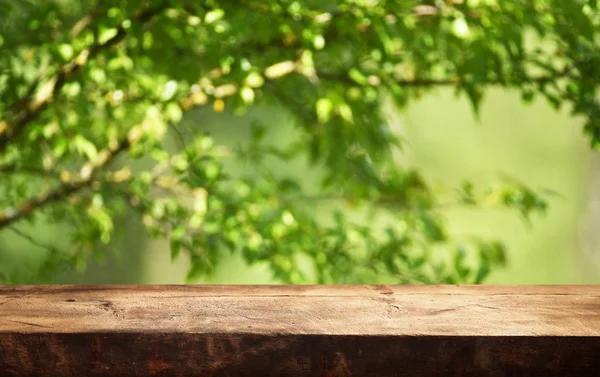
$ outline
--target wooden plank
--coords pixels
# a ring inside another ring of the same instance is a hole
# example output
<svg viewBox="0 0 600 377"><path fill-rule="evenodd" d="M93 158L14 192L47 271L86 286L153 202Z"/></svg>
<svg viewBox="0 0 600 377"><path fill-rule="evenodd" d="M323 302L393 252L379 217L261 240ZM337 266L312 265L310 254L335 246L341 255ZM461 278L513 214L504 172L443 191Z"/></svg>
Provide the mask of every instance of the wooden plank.
<svg viewBox="0 0 600 377"><path fill-rule="evenodd" d="M170 286L0 286L0 376L425 376L600 376L600 286L210 286L192 285Z"/></svg>

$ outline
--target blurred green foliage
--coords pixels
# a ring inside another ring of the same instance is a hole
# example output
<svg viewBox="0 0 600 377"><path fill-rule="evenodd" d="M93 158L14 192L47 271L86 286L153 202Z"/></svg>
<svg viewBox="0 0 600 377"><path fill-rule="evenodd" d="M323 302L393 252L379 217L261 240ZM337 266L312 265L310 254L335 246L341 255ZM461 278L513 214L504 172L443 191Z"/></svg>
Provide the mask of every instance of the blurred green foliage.
<svg viewBox="0 0 600 377"><path fill-rule="evenodd" d="M451 87L468 98L477 115L487 87L497 86L519 90L525 103L540 95L557 108L565 107L586 119L584 130L594 148L600 139L600 112L595 93L600 74L600 57L596 51L600 17L596 1L526 0L395 1L357 0L335 1L192 1L176 0L124 1L0 1L0 232L13 232L35 243L35 237L22 229L25 222L50 221L68 235L47 246L42 263L3 267L0 277L9 282L53 281L56 273L74 266L84 267L91 257L103 258L104 247L120 234L116 219L129 211L137 212L150 236L169 239L172 260L185 253L191 260L188 279L211 275L226 252L241 254L247 263L267 263L275 280L286 282L346 283L375 282L391 278L398 283L479 283L506 260L504 244L480 237L456 237L448 228L440 211L448 205L511 208L526 218L547 208L544 196L512 178L486 189L466 182L449 194L433 189L418 170L396 160L404 145L387 120L384 105L391 101L399 110L436 87ZM186 112L204 107L238 116L259 105L282 107L293 115L299 137L285 145L264 142L273 125L254 124L247 140L233 148L219 143L199 124L194 132L182 134L178 128ZM324 176L318 187L312 187L285 167L302 158ZM232 174L228 167L233 159L248 164L244 174ZM331 208L329 222L315 217L315 206ZM175 135L177 148L170 148L167 135ZM364 214L365 221L355 221L355 213ZM282 162L275 172L272 159Z"/></svg>

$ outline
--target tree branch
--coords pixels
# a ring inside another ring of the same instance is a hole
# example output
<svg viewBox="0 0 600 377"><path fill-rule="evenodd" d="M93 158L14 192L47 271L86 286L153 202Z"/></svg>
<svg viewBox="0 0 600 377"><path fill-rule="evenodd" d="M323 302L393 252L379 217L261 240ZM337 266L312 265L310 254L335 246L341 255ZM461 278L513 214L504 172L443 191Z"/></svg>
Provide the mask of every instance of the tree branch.
<svg viewBox="0 0 600 377"><path fill-rule="evenodd" d="M46 169L30 166L19 166L15 165L3 166L0 165L0 174L18 174L35 175L40 177L49 178L59 178L59 174L53 171L45 170Z"/></svg>
<svg viewBox="0 0 600 377"><path fill-rule="evenodd" d="M6 119L2 122L6 124L0 129L0 154L6 149L10 141L21 134L29 123L37 117L46 107L57 94L64 85L73 80L74 74L80 70L87 62L89 59L94 57L104 50L109 48L123 40L127 34L126 28L119 26L115 35L104 43L97 43L90 48L83 51L75 58L70 62L60 67L57 74L47 81L44 85L49 86L47 91L41 90L41 93L37 97L31 98L25 97L16 102L24 104L24 109L22 113L13 120ZM132 19L135 21L142 24L147 22L166 8L165 3L145 10ZM41 82L37 81L34 86L39 87Z"/></svg>
<svg viewBox="0 0 600 377"><path fill-rule="evenodd" d="M381 82L384 86L392 84L404 87L423 88L438 86L461 86L465 84L465 81L458 78L449 78L437 79L421 78L423 79L415 78L417 79L399 80L392 80ZM572 73L573 67L569 66L558 72L554 75L545 75L525 77L518 83L523 84L540 84L549 83L561 78L566 78ZM317 71L317 76L322 79L355 85L360 85L347 74L321 71ZM509 81L500 77L499 79L491 79L479 82L483 85L506 85Z"/></svg>
<svg viewBox="0 0 600 377"><path fill-rule="evenodd" d="M21 219L29 215L34 211L49 204L66 198L80 190L90 185L94 180L97 171L106 166L118 156L122 152L130 147L129 139L125 138L118 143L117 147L111 150L105 150L99 153L105 157L90 167L92 172L86 178L70 183L65 183L52 191L45 193L15 207L9 208L0 214L0 229L4 228Z"/></svg>
<svg viewBox="0 0 600 377"><path fill-rule="evenodd" d="M24 239L32 245L44 250L53 250L54 248L48 245L43 244L39 242L32 236L12 226L10 226L7 228L16 234L20 237Z"/></svg>

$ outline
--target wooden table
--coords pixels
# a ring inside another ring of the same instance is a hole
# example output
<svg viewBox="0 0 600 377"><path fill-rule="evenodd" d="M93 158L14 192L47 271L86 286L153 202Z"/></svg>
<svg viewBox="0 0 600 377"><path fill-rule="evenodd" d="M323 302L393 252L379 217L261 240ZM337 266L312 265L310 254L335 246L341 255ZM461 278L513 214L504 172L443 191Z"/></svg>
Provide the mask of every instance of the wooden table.
<svg viewBox="0 0 600 377"><path fill-rule="evenodd" d="M168 286L86 286L72 285L24 286L0 286L0 376L132 376L491 376L600 376L600 286L214 286L192 285Z"/></svg>

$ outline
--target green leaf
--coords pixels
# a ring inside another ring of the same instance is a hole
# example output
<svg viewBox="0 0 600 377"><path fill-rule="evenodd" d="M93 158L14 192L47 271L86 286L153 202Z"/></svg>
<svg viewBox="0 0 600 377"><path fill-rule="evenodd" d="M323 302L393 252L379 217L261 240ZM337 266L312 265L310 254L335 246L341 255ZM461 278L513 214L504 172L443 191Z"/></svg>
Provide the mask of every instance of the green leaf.
<svg viewBox="0 0 600 377"><path fill-rule="evenodd" d="M68 44L59 44L58 49L59 53L64 60L67 61L73 58L74 54L74 50L72 46Z"/></svg>
<svg viewBox="0 0 600 377"><path fill-rule="evenodd" d="M528 91L523 91L521 97L523 101L524 102L528 104L532 103L533 100L535 96L535 92L534 91L526 90Z"/></svg>
<svg viewBox="0 0 600 377"><path fill-rule="evenodd" d="M241 88L240 92L240 96L245 103L247 104L251 104L254 102L255 96L254 90L248 86L245 86Z"/></svg>
<svg viewBox="0 0 600 377"><path fill-rule="evenodd" d="M351 79L355 81L357 83L361 85L365 85L369 82L368 81L367 77L362 74L358 69L354 68L352 68L348 73Z"/></svg>
<svg viewBox="0 0 600 377"><path fill-rule="evenodd" d="M491 270L490 267L489 263L486 261L482 261L478 269L473 283L476 284L481 284L484 280L489 274Z"/></svg>
<svg viewBox="0 0 600 377"><path fill-rule="evenodd" d="M183 112L181 108L178 104L174 103L168 103L165 110L168 119L173 122L176 123L180 122L183 116Z"/></svg>
<svg viewBox="0 0 600 377"><path fill-rule="evenodd" d="M98 156L98 152L96 146L92 142L88 140L80 134L73 138L72 142L77 151L82 154L86 156L89 161L96 161Z"/></svg>
<svg viewBox="0 0 600 377"><path fill-rule="evenodd" d="M205 18L205 22L206 24L210 24L215 22L223 18L225 14L224 10L222 9L215 9L206 13Z"/></svg>
<svg viewBox="0 0 600 377"><path fill-rule="evenodd" d="M100 44L104 44L106 43L113 38L118 34L118 29L116 28L109 28L101 26L98 35L98 40Z"/></svg>
<svg viewBox="0 0 600 377"><path fill-rule="evenodd" d="M180 240L176 240L172 238L170 241L170 253L171 261L173 262L177 260L180 254L181 246L181 242Z"/></svg>
<svg viewBox="0 0 600 377"><path fill-rule="evenodd" d="M443 228L442 227L441 223L430 214L423 214L420 219L423 225L424 234L430 241L434 242L438 242L445 241L447 237Z"/></svg>
<svg viewBox="0 0 600 377"><path fill-rule="evenodd" d="M262 75L256 72L252 72L250 73L249 73L245 80L246 85L247 85L252 88L258 88L264 85L264 79Z"/></svg>
<svg viewBox="0 0 600 377"><path fill-rule="evenodd" d="M330 119L332 112L333 108L333 104L331 100L328 98L321 98L317 100L316 105L316 110L317 116L319 120L321 123L325 123Z"/></svg>

